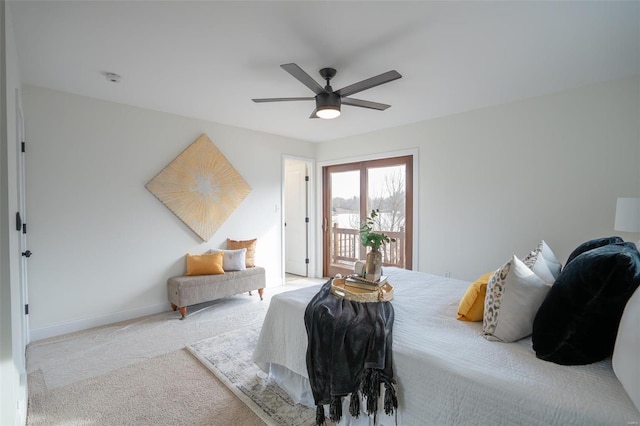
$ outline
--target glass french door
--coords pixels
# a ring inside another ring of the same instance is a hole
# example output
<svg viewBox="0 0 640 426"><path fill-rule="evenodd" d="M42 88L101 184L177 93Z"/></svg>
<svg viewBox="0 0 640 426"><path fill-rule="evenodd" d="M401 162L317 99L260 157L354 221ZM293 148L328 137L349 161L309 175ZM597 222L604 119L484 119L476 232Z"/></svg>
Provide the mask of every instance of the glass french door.
<svg viewBox="0 0 640 426"><path fill-rule="evenodd" d="M379 209L379 214L375 229L381 231L396 240L386 245L383 251L383 265L412 269L412 214L413 208L412 189L412 156L391 158L323 167L323 276L330 276L353 273L355 261L366 259L366 251L360 240L359 229L361 224L373 209Z"/></svg>

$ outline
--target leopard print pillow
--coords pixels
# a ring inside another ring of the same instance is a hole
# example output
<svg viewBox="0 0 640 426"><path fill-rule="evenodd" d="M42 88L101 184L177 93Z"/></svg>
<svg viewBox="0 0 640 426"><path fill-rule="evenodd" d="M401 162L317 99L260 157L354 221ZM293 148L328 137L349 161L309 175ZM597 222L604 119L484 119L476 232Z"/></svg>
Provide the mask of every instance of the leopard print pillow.
<svg viewBox="0 0 640 426"><path fill-rule="evenodd" d="M509 261L494 273L491 277L488 283L484 309L483 324L483 329L485 336L492 336L494 333L498 322L498 318L500 307L500 303L504 290L506 278L511 267L511 261Z"/></svg>
<svg viewBox="0 0 640 426"><path fill-rule="evenodd" d="M506 342L514 342L531 334L533 322L538 309L542 303L550 287L544 280L536 275L531 269L515 256L496 271L489 281L485 299L483 322L483 334L488 340Z"/></svg>

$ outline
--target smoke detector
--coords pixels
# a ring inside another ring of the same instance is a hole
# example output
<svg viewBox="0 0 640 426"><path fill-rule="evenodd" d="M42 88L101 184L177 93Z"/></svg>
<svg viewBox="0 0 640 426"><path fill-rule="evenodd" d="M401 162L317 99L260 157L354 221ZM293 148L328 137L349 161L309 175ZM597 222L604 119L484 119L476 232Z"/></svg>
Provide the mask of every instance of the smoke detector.
<svg viewBox="0 0 640 426"><path fill-rule="evenodd" d="M107 72L105 74L106 79L110 82L115 83L119 83L120 81L121 76L115 73Z"/></svg>

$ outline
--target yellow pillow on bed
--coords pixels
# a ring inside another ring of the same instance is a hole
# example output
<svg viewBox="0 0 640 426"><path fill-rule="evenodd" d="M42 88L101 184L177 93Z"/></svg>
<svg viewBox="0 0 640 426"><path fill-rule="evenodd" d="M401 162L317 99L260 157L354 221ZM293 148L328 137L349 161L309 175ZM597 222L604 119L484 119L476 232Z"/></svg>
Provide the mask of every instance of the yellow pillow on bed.
<svg viewBox="0 0 640 426"><path fill-rule="evenodd" d="M186 275L190 276L197 275L211 275L224 274L223 263L224 252L221 252L209 254L197 255L186 254Z"/></svg>
<svg viewBox="0 0 640 426"><path fill-rule="evenodd" d="M486 294L487 285L489 280L495 271L493 271L483 275L470 285L467 289L462 299L459 304L458 311L458 315L457 319L463 321L470 321L474 322L483 320L484 306L484 302Z"/></svg>

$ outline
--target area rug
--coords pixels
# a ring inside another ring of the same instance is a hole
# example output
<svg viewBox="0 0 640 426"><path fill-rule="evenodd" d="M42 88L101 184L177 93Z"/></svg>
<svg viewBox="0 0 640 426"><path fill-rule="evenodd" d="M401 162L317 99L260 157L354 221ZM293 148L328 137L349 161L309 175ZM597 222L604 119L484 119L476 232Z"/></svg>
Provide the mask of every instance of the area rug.
<svg viewBox="0 0 640 426"><path fill-rule="evenodd" d="M252 361L252 357L259 335L259 328L250 328L240 331L232 331L200 341L187 347L190 352L217 376L220 380L264 421L269 425L289 425L294 426L315 425L315 410L294 402L285 392Z"/></svg>

